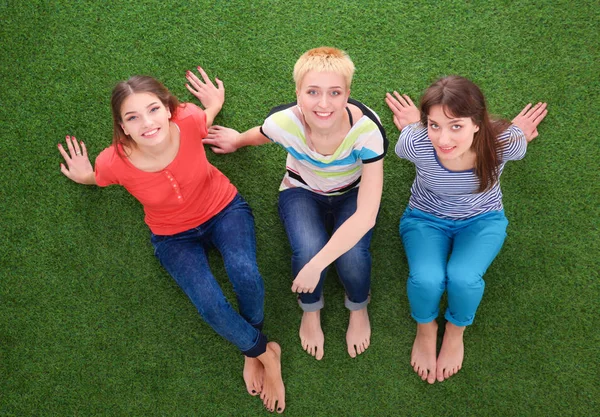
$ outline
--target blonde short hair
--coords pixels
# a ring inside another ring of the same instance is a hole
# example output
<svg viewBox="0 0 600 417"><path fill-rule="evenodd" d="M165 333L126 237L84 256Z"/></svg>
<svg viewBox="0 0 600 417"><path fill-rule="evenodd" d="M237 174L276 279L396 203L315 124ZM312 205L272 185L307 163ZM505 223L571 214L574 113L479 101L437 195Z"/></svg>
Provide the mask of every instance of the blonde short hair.
<svg viewBox="0 0 600 417"><path fill-rule="evenodd" d="M333 72L342 75L346 82L346 87L350 88L355 68L353 63L349 56L343 51L339 49L331 47L318 47L310 50L306 52L299 58L294 67L293 76L298 89L304 77L309 71L326 72Z"/></svg>

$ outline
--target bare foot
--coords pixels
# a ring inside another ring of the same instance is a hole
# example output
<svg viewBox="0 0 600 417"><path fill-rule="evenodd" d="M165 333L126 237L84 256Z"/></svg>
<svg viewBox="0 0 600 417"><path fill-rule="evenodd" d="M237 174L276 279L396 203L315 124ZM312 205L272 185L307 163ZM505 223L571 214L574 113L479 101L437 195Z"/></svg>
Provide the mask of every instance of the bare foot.
<svg viewBox="0 0 600 417"><path fill-rule="evenodd" d="M457 326L449 322L447 322L440 352L437 362L437 380L441 382L457 373L461 369L464 356L464 348L463 337L465 326Z"/></svg>
<svg viewBox="0 0 600 417"><path fill-rule="evenodd" d="M256 358L252 358L245 356L245 361L244 365L243 376L246 386L247 390L250 395L255 396L259 394L262 390L264 375L264 367L260 361Z"/></svg>
<svg viewBox="0 0 600 417"><path fill-rule="evenodd" d="M420 376L422 380L426 380L430 384L434 384L436 377L436 353L437 333L438 323L434 320L432 322L421 324L417 324L417 332L413 346L411 356L411 365L416 373Z"/></svg>
<svg viewBox="0 0 600 417"><path fill-rule="evenodd" d="M350 318L346 336L348 352L350 357L354 358L358 355L362 354L370 345L370 339L371 331L369 318L366 306L363 309L350 312Z"/></svg>
<svg viewBox="0 0 600 417"><path fill-rule="evenodd" d="M268 342L266 352L256 358L261 362L264 367L264 381L262 390L260 397L263 402L268 411L273 412L276 408L278 413L282 413L285 408L285 387L282 379L281 368L281 348L276 342Z"/></svg>
<svg viewBox="0 0 600 417"><path fill-rule="evenodd" d="M320 316L320 310L313 312L304 312L302 318L299 333L303 349L318 360L322 360L324 353L324 335L321 327Z"/></svg>

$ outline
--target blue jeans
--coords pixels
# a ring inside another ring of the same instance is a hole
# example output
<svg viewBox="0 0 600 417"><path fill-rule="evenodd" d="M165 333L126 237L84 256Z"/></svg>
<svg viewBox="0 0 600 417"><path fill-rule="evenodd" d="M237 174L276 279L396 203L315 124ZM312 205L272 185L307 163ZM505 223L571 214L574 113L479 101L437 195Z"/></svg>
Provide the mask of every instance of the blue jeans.
<svg viewBox="0 0 600 417"><path fill-rule="evenodd" d="M256 258L256 245L254 227L254 219L250 208L239 193L224 209L211 219L195 228L177 234L165 236L152 234L151 239L157 257L162 265L175 280L197 309L204 320L208 324L220 335L238 347L246 356L255 357L265 352L267 340L261 332L264 316L264 287L262 278L258 270ZM239 313L230 305L210 270L206 250L213 245L221 253L228 276L237 298Z"/></svg>
<svg viewBox="0 0 600 417"><path fill-rule="evenodd" d="M471 324L483 295L485 284L482 277L499 252L505 239L508 222L503 211L493 211L462 220L453 220L443 219L416 209L407 208L400 222L400 231L409 265L409 277L407 283L407 290L412 316L418 323L427 323L432 321L438 316L440 300L444 291L448 291L448 308L444 316L448 321L458 326L466 326Z"/></svg>
<svg viewBox="0 0 600 417"><path fill-rule="evenodd" d="M279 193L279 213L290 242L292 253L292 272L294 279L300 271L327 243L331 237L327 230L334 232L356 211L358 188L353 189L341 195L331 196L324 196L302 188L291 188ZM346 295L345 306L351 310L360 310L367 305L370 288L371 268L371 255L369 250L372 233L372 228L356 245L337 259L335 265L339 277L345 289ZM319 282L313 293L305 293L299 294L299 303L303 311L319 311L324 305L322 294L323 285L327 267L321 274Z"/></svg>

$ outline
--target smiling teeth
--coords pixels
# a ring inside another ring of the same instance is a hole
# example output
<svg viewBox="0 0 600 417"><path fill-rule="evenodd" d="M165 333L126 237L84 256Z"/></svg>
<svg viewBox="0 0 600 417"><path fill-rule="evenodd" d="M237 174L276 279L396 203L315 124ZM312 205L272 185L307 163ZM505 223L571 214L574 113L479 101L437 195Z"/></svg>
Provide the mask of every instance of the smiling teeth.
<svg viewBox="0 0 600 417"><path fill-rule="evenodd" d="M316 112L317 115L321 117L326 117L330 115L331 114L330 112L326 113Z"/></svg>
<svg viewBox="0 0 600 417"><path fill-rule="evenodd" d="M158 129L154 129L154 130L144 133L143 136L150 136L154 134L158 131Z"/></svg>

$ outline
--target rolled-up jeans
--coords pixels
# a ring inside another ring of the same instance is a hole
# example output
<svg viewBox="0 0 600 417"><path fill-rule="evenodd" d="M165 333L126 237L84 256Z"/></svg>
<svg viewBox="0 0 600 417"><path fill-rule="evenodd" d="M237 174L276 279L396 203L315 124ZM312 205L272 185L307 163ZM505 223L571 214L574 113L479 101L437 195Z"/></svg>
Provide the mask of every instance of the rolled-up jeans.
<svg viewBox="0 0 600 417"><path fill-rule="evenodd" d="M303 188L292 188L279 192L279 213L290 243L292 252L292 274L294 279L303 267L326 245L331 236L350 216L356 212L358 187L340 195L328 196L315 193ZM372 229L361 238L355 246L342 255L334 262L338 275L346 292L345 305L349 310L360 310L367 305L369 296L371 276L371 255L369 250L372 233ZM321 274L319 282L313 293L299 293L299 304L303 311L308 312L317 311L324 307L322 292L324 280L327 272L327 267Z"/></svg>
<svg viewBox="0 0 600 417"><path fill-rule="evenodd" d="M265 352L267 339L261 332L264 316L264 286L262 278L258 270L256 258L256 244L253 215L249 206L239 194L222 211L212 218L199 226L183 232L168 236L152 234L151 239L157 257L161 264L174 279L196 307L202 318L220 335L235 345L245 356L256 357ZM210 269L207 256L207 249L213 246L221 253L227 274L236 295L239 313L228 302Z"/></svg>
<svg viewBox="0 0 600 417"><path fill-rule="evenodd" d="M461 220L444 219L417 209L406 208L400 223L400 231L409 266L409 277L407 283L407 292L413 318L419 323L427 323L432 321L438 316L440 300L444 291L448 291L448 307L445 313L446 320L458 326L466 326L472 324L483 295L485 283L482 277L499 252L505 239L508 222L503 211L492 211Z"/></svg>

